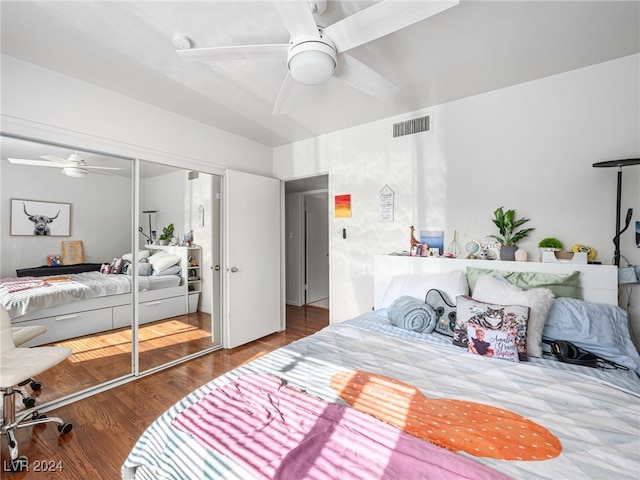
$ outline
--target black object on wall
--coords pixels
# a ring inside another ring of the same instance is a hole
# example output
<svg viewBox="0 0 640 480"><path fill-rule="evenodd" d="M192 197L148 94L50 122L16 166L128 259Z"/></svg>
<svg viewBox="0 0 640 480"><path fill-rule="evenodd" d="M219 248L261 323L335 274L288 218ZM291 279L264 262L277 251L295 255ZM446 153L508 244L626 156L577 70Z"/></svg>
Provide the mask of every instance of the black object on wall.
<svg viewBox="0 0 640 480"><path fill-rule="evenodd" d="M621 231L620 224L620 218L622 187L622 167L640 164L640 158L635 159L626 159L606 161L594 163L592 167L618 167L617 182L616 222L616 233L613 239L615 247L614 260L614 264L619 267L620 263L620 237L623 232L627 230L631 221L633 209L629 208L626 215L625 226Z"/></svg>

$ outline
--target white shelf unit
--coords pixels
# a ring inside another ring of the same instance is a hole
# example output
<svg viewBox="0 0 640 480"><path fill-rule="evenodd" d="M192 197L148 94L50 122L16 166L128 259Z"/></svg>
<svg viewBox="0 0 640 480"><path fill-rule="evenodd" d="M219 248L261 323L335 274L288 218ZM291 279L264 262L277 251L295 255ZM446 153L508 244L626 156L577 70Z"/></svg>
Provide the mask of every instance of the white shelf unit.
<svg viewBox="0 0 640 480"><path fill-rule="evenodd" d="M169 253L180 256L181 260L182 271L181 275L182 279L182 284L185 290L185 300L188 313L195 313L198 309L200 293L202 292L202 270L201 261L202 259L200 247L175 246L147 245L146 248L152 250L163 250Z"/></svg>

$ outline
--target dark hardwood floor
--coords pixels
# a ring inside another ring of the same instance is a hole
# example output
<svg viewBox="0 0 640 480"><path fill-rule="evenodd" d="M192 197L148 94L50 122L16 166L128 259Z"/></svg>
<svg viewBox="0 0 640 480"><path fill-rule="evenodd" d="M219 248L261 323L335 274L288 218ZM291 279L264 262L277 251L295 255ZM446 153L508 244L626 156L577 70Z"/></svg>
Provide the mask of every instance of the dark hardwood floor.
<svg viewBox="0 0 640 480"><path fill-rule="evenodd" d="M121 466L132 447L145 428L173 404L188 393L214 378L240 365L293 341L311 334L328 325L328 310L320 308L287 306L287 327L285 331L271 335L235 349L216 351L182 364L142 378L49 412L48 416L58 416L74 425L72 432L60 437L55 424L44 425L18 430L17 435L21 454L29 457L29 471L14 473L7 471L8 455L6 438L2 437L2 480L51 479L79 480L96 479L119 479ZM52 386L45 383L44 390Z"/></svg>

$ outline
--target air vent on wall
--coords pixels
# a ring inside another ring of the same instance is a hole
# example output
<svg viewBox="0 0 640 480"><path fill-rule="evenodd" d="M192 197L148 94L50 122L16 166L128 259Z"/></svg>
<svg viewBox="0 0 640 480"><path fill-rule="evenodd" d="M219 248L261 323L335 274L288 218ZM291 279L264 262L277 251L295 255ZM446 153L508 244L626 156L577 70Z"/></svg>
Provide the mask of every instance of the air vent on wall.
<svg viewBox="0 0 640 480"><path fill-rule="evenodd" d="M431 131L431 115L427 115L422 117L393 124L393 136L394 138L422 132L427 132Z"/></svg>

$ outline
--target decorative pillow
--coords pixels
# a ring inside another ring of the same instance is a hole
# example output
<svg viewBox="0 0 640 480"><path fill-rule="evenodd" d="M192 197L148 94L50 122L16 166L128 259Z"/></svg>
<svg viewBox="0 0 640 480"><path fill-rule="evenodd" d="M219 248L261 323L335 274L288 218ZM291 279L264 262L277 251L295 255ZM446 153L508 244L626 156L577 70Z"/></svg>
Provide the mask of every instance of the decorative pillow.
<svg viewBox="0 0 640 480"><path fill-rule="evenodd" d="M533 272L522 272L506 271L490 269L483 269L472 267L467 267L467 278L471 295L474 295L475 286L479 278L484 275L501 276L513 284L525 290L536 288L546 288L552 291L555 297L568 297L582 299L582 293L580 279L580 272L576 271L570 274L560 274Z"/></svg>
<svg viewBox="0 0 640 480"><path fill-rule="evenodd" d="M138 260L145 259L143 258L148 258L150 255L150 251L145 249L138 252ZM130 263L134 262L133 261L133 253L127 253L122 256L122 259Z"/></svg>
<svg viewBox="0 0 640 480"><path fill-rule="evenodd" d="M514 304L528 306L530 311L527 327L526 348L528 355L535 357L542 357L542 335L549 311L554 301L554 294L548 288L536 288L528 290L524 290L503 280L489 275L484 275L479 278L473 291L473 298L479 301L502 304Z"/></svg>
<svg viewBox="0 0 640 480"><path fill-rule="evenodd" d="M550 341L555 340L566 340L600 357L628 367L640 375L640 357L631 339L627 315L623 309L616 305L591 303L581 300L566 298L559 298L554 301L549 313L543 333L543 339Z"/></svg>
<svg viewBox="0 0 640 480"><path fill-rule="evenodd" d="M125 263L125 261L121 258L114 258L111 264L110 265L110 273L113 274L120 274Z"/></svg>
<svg viewBox="0 0 640 480"><path fill-rule="evenodd" d="M467 348L474 354L504 359L512 361L527 361L526 342L526 327L529 314L528 306L492 304L477 301L467 296L458 296L456 300L457 306L457 322L454 329L453 344Z"/></svg>
<svg viewBox="0 0 640 480"><path fill-rule="evenodd" d="M391 324L397 327L412 331L419 333L431 333L434 329L436 321L436 316L432 307L422 301L409 296L402 296L395 300L389 308L388 315Z"/></svg>
<svg viewBox="0 0 640 480"><path fill-rule="evenodd" d="M154 270L152 275L159 275L157 276L166 275L181 275L182 269L180 265L173 265L161 271Z"/></svg>
<svg viewBox="0 0 640 480"><path fill-rule="evenodd" d="M138 266L138 275L141 276L151 276L153 272L153 267L151 264L147 263L139 263ZM128 276L133 274L133 265L129 263L128 267L125 272Z"/></svg>
<svg viewBox="0 0 640 480"><path fill-rule="evenodd" d="M148 262L153 266L154 270L158 271L162 271L169 267L177 264L181 261L180 257L176 255L170 254L164 251L161 251L149 257Z"/></svg>
<svg viewBox="0 0 640 480"><path fill-rule="evenodd" d="M387 308L398 298L405 295L413 297L424 301L426 293L431 289L437 289L445 293L450 298L455 298L459 295L467 295L469 292L465 273L461 270L448 272L428 274L414 274L394 276L385 293L380 308Z"/></svg>
<svg viewBox="0 0 640 480"><path fill-rule="evenodd" d="M431 306L435 312L436 318L435 331L448 336L453 336L453 331L456 321L456 305L450 303L448 298L445 293L437 289L432 289L428 291L425 299L425 303Z"/></svg>

